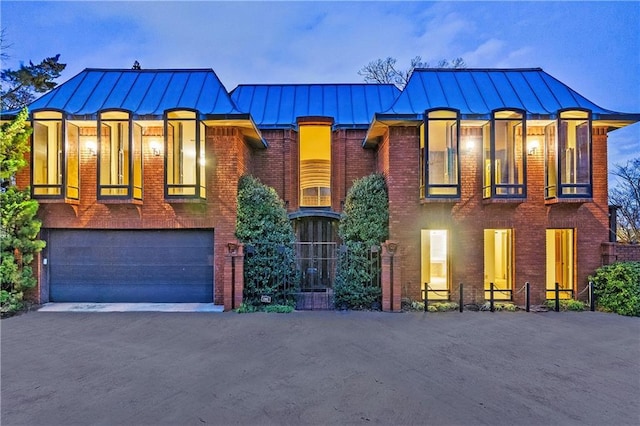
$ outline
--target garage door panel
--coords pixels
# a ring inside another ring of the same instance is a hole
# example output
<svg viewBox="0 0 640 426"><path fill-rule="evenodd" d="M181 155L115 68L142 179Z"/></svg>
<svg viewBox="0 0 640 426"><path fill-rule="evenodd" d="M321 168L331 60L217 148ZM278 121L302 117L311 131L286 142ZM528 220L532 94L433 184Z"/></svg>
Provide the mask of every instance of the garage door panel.
<svg viewBox="0 0 640 426"><path fill-rule="evenodd" d="M82 302L213 302L213 230L50 230L48 245L49 255L50 301Z"/></svg>

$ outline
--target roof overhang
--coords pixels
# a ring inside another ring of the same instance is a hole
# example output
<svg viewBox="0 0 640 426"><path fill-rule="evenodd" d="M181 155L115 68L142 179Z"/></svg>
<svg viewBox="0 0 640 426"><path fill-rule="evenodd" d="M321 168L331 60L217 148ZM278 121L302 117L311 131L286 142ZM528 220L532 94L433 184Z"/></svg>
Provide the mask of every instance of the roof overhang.
<svg viewBox="0 0 640 426"><path fill-rule="evenodd" d="M363 148L373 148L379 143L382 137L390 126L418 126L423 120L422 114L375 114L362 144Z"/></svg>
<svg viewBox="0 0 640 426"><path fill-rule="evenodd" d="M229 114L205 114L202 120L207 126L214 127L235 127L240 131L244 139L254 148L267 148L268 144L262 135L249 114L243 113L233 113Z"/></svg>

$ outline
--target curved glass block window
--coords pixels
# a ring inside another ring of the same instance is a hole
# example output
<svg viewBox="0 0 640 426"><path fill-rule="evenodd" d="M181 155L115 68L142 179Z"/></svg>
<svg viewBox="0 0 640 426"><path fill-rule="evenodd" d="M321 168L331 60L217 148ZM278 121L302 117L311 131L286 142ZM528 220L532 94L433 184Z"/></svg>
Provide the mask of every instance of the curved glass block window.
<svg viewBox="0 0 640 426"><path fill-rule="evenodd" d="M421 143L420 147L422 170L424 174L423 183L426 183L426 188L421 188L422 196L435 198L458 197L460 193L459 177L460 173L458 140L460 125L457 111L447 110L436 110L424 113L426 117L425 124L421 128Z"/></svg>
<svg viewBox="0 0 640 426"><path fill-rule="evenodd" d="M125 111L104 111L99 114L98 126L99 130L98 135L98 199L117 198L129 199L133 198L142 199L141 186L135 192L133 186L133 175L141 176L142 160L142 153L140 148L141 138L136 137L136 146L134 150L134 134L130 114Z"/></svg>
<svg viewBox="0 0 640 426"><path fill-rule="evenodd" d="M171 111L166 113L165 170L166 183L165 188L165 196L169 198L205 198L206 194L205 179L205 171L206 165L204 145L205 127L198 119L195 111Z"/></svg>
<svg viewBox="0 0 640 426"><path fill-rule="evenodd" d="M299 125L300 166L300 206L305 207L325 207L331 205L331 125Z"/></svg>
<svg viewBox="0 0 640 426"><path fill-rule="evenodd" d="M64 158L63 119L62 113L54 111L33 112L32 180L33 192L34 197L51 198L63 197Z"/></svg>
<svg viewBox="0 0 640 426"><path fill-rule="evenodd" d="M526 198L525 169L525 155L524 136L526 132L524 115L518 111L495 111L489 127L485 127L485 131L483 155L483 198Z"/></svg>

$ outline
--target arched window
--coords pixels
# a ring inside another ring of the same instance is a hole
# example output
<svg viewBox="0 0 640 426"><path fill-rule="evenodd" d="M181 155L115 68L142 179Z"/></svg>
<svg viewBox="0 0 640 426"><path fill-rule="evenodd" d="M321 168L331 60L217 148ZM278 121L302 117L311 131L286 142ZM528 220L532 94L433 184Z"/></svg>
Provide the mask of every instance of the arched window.
<svg viewBox="0 0 640 426"><path fill-rule="evenodd" d="M134 198L141 199L142 197L140 182L136 186L138 190L134 191L134 176L141 177L142 160L141 139L136 137L136 146L134 146L133 132L130 113L126 111L101 111L98 116L98 148L97 152L98 160L98 199L110 199L117 198L130 199Z"/></svg>
<svg viewBox="0 0 640 426"><path fill-rule="evenodd" d="M557 197L561 198L592 197L592 189L591 130L591 111L579 110L566 110L560 112L557 124L556 138L547 140L548 149L546 156L547 198Z"/></svg>
<svg viewBox="0 0 640 426"><path fill-rule="evenodd" d="M526 189L525 138L526 132L524 112L517 110L500 110L493 113L491 123L485 129L483 156L483 198L526 198Z"/></svg>
<svg viewBox="0 0 640 426"><path fill-rule="evenodd" d="M425 113L425 122L422 128L420 146L423 182L421 191L425 198L451 198L460 196L460 187L459 142L460 121L458 112L453 110L432 110Z"/></svg>
<svg viewBox="0 0 640 426"><path fill-rule="evenodd" d="M205 175L205 125L199 121L196 111L184 110L166 111L165 118L165 153L165 197L170 198L206 198Z"/></svg>
<svg viewBox="0 0 640 426"><path fill-rule="evenodd" d="M65 129L65 120L62 112L56 111L35 111L32 116L33 120L32 160L32 189L34 198L67 198L77 200L79 195L79 150L77 138L77 127L69 125L69 129ZM65 143L65 137L72 139Z"/></svg>

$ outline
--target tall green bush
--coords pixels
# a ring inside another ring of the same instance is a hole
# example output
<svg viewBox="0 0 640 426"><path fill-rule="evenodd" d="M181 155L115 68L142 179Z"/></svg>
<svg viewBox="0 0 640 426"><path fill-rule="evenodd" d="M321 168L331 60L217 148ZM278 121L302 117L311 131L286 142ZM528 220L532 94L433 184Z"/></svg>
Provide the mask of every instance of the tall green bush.
<svg viewBox="0 0 640 426"><path fill-rule="evenodd" d="M640 316L640 262L616 262L616 263L599 268L593 276L588 279L594 283L594 292L595 298L598 308L605 311L612 312L627 316Z"/></svg>
<svg viewBox="0 0 640 426"><path fill-rule="evenodd" d="M375 302L380 302L381 296L381 290L374 279L379 272L370 252L372 246L379 247L381 242L385 241L388 237L388 195L386 183L383 174L373 174L354 181L353 185L347 194L343 213L339 223L338 233L347 249L340 253L339 265L334 287L335 302L337 306L346 306L352 309L368 308Z"/></svg>
<svg viewBox="0 0 640 426"><path fill-rule="evenodd" d="M299 284L295 274L295 256L293 246L295 236L283 202L274 189L263 184L253 176L245 175L240 178L238 186L236 236L245 246L244 281L243 299L245 304L252 306L261 306L261 296L270 296L273 302L283 303L289 300L290 293L296 292Z"/></svg>
<svg viewBox="0 0 640 426"><path fill-rule="evenodd" d="M29 136L31 132L26 123L28 113L25 107L12 122L2 124L0 128L0 179L2 186L0 193L0 255L1 259L0 272L0 310L3 314L22 309L23 291L36 286L37 281L30 266L34 259L35 254L43 249L46 244L37 238L42 223L36 218L38 207L37 201L31 199L29 189L20 190L15 187L12 182L14 175L22 168L26 166L25 155L29 150Z"/></svg>

